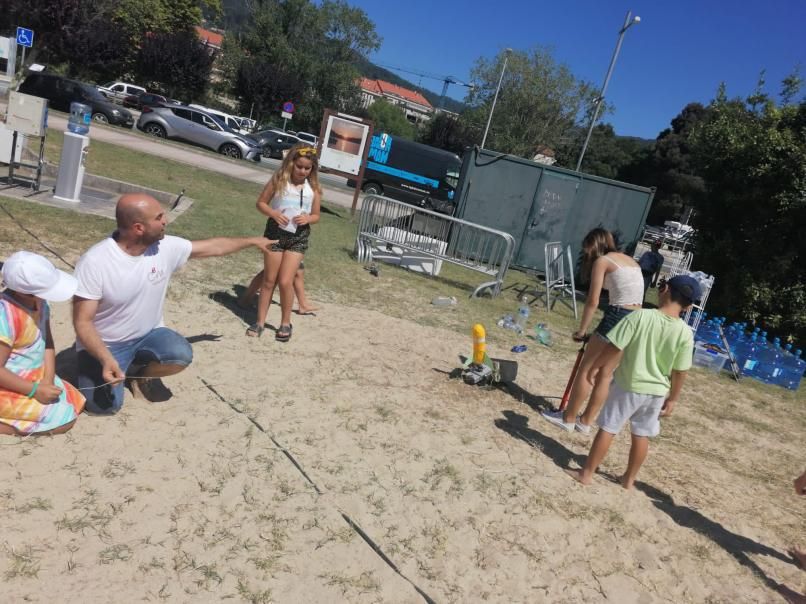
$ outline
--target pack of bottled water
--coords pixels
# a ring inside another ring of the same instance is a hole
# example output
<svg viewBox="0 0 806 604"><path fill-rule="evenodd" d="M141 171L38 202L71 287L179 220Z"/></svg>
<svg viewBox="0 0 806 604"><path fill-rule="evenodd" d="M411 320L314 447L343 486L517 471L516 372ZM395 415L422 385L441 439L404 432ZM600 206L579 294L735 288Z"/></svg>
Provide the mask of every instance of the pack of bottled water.
<svg viewBox="0 0 806 604"><path fill-rule="evenodd" d="M749 331L746 323L733 323L726 326L725 317L716 317L708 318L704 312L701 321L694 335L695 341L719 347L724 350L724 344L721 337L720 328L743 376L750 377L760 381L793 390L797 390L806 369L806 360L802 358L802 352L799 348L793 351L793 344L781 344L780 338L775 337L770 342L767 332L757 327Z"/></svg>

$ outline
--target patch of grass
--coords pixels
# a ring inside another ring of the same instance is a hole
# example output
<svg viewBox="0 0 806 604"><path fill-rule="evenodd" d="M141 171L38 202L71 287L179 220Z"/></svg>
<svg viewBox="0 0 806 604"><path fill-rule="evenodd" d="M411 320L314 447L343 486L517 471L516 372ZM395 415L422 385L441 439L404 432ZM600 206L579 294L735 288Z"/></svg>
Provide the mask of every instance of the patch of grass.
<svg viewBox="0 0 806 604"><path fill-rule="evenodd" d="M364 571L357 577L339 573L320 574L319 577L326 580L326 584L330 586L337 586L345 597L348 593L357 594L362 594L374 592L380 590L380 583L372 571Z"/></svg>
<svg viewBox="0 0 806 604"><path fill-rule="evenodd" d="M34 497L34 498L16 507L16 510L24 512L28 511L39 510L44 511L52 509L52 505L51 500L40 497Z"/></svg>
<svg viewBox="0 0 806 604"><path fill-rule="evenodd" d="M115 459L110 459L107 463L106 467L102 470L101 474L104 478L113 479L122 477L135 472L135 466L131 463Z"/></svg>
<svg viewBox="0 0 806 604"><path fill-rule="evenodd" d="M449 485L447 493L456 496L462 495L464 488L464 482L459 471L456 467L449 463L447 459L445 458L436 461L433 468L423 477L423 481L427 483L432 490L437 490L441 485L443 481L447 481Z"/></svg>
<svg viewBox="0 0 806 604"><path fill-rule="evenodd" d="M127 561L132 558L133 553L130 547L125 544L116 544L99 551L99 562L102 564L111 564L118 561Z"/></svg>
<svg viewBox="0 0 806 604"><path fill-rule="evenodd" d="M242 577L237 580L237 591L243 600L252 604L271 604L272 601L270 589L260 590L254 590L246 580L246 579Z"/></svg>
<svg viewBox="0 0 806 604"><path fill-rule="evenodd" d="M37 578L40 568L40 560L36 555L40 550L29 544L18 549L12 548L7 548L7 555L9 562L9 567L4 576L6 580L11 580L15 578Z"/></svg>

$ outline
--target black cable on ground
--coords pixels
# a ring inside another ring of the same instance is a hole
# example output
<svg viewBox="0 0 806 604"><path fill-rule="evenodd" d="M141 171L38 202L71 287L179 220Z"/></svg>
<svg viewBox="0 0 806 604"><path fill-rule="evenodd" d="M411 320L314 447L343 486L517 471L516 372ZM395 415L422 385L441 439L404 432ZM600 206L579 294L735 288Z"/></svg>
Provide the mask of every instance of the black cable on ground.
<svg viewBox="0 0 806 604"><path fill-rule="evenodd" d="M75 269L74 265L65 259L57 252L41 240L38 236L23 225L3 204L0 204L0 208L25 232L37 241L42 247L59 259L70 268Z"/></svg>
<svg viewBox="0 0 806 604"><path fill-rule="evenodd" d="M419 595L421 595L427 604L437 604L434 600L410 579L400 571L396 564L392 561L364 530L343 511L334 506L342 518L354 532L358 534L366 544L370 546L379 558L397 574L411 585ZM286 456L318 494L324 494L308 475L299 463L288 450L284 447L255 420L227 400L210 384L204 378L200 378L203 384L221 401L237 413L245 416L258 430L267 435L275 446Z"/></svg>

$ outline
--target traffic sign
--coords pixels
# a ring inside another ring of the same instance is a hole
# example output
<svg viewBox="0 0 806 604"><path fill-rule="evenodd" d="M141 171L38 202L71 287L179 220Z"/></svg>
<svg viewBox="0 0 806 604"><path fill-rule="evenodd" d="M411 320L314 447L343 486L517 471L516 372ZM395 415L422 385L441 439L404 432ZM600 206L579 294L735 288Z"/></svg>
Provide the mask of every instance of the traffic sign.
<svg viewBox="0 0 806 604"><path fill-rule="evenodd" d="M289 113L293 113L295 109L295 105L291 102L287 102L283 103L282 108L283 112Z"/></svg>
<svg viewBox="0 0 806 604"><path fill-rule="evenodd" d="M26 47L32 47L33 43L34 36L34 32L33 30L21 27L17 27L16 34L16 44Z"/></svg>
<svg viewBox="0 0 806 604"><path fill-rule="evenodd" d="M291 119L293 118L293 114L289 112L285 111L284 111L282 112L281 113L281 117L284 119Z"/></svg>

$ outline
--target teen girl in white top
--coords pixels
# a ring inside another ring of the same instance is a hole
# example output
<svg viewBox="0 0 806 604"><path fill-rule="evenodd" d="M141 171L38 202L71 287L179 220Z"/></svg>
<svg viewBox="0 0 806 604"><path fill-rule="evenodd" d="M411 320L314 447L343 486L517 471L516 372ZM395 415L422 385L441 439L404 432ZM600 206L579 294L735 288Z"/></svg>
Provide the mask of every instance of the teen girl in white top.
<svg viewBox="0 0 806 604"><path fill-rule="evenodd" d="M612 367L604 367L598 372L593 387L588 381L588 372L596 359L608 343L607 334L624 316L641 307L643 299L643 279L640 267L631 257L617 251L612 234L603 228L597 228L589 232L583 240L583 272L589 277L590 285L579 328L572 336L577 341L587 340L587 333L599 304L601 291L607 288L609 295L609 304L600 323L589 340L573 383L567 407L564 411L550 411L542 413L545 418L568 431L576 430L585 434L589 433L607 396L612 376L619 359L615 360ZM590 399L582 416L577 416L583 404L590 394Z"/></svg>
<svg viewBox="0 0 806 604"><path fill-rule="evenodd" d="M278 169L264 188L257 201L257 210L268 217L265 233L272 233L271 239L278 240L264 256L263 283L258 301L257 320L247 330L247 336L259 337L262 333L275 286L280 285L281 321L275 335L277 341L287 342L292 336L291 314L294 297L294 278L307 250L311 224L318 222L320 217L321 188L318 179L318 158L316 149L302 143L291 148Z"/></svg>

